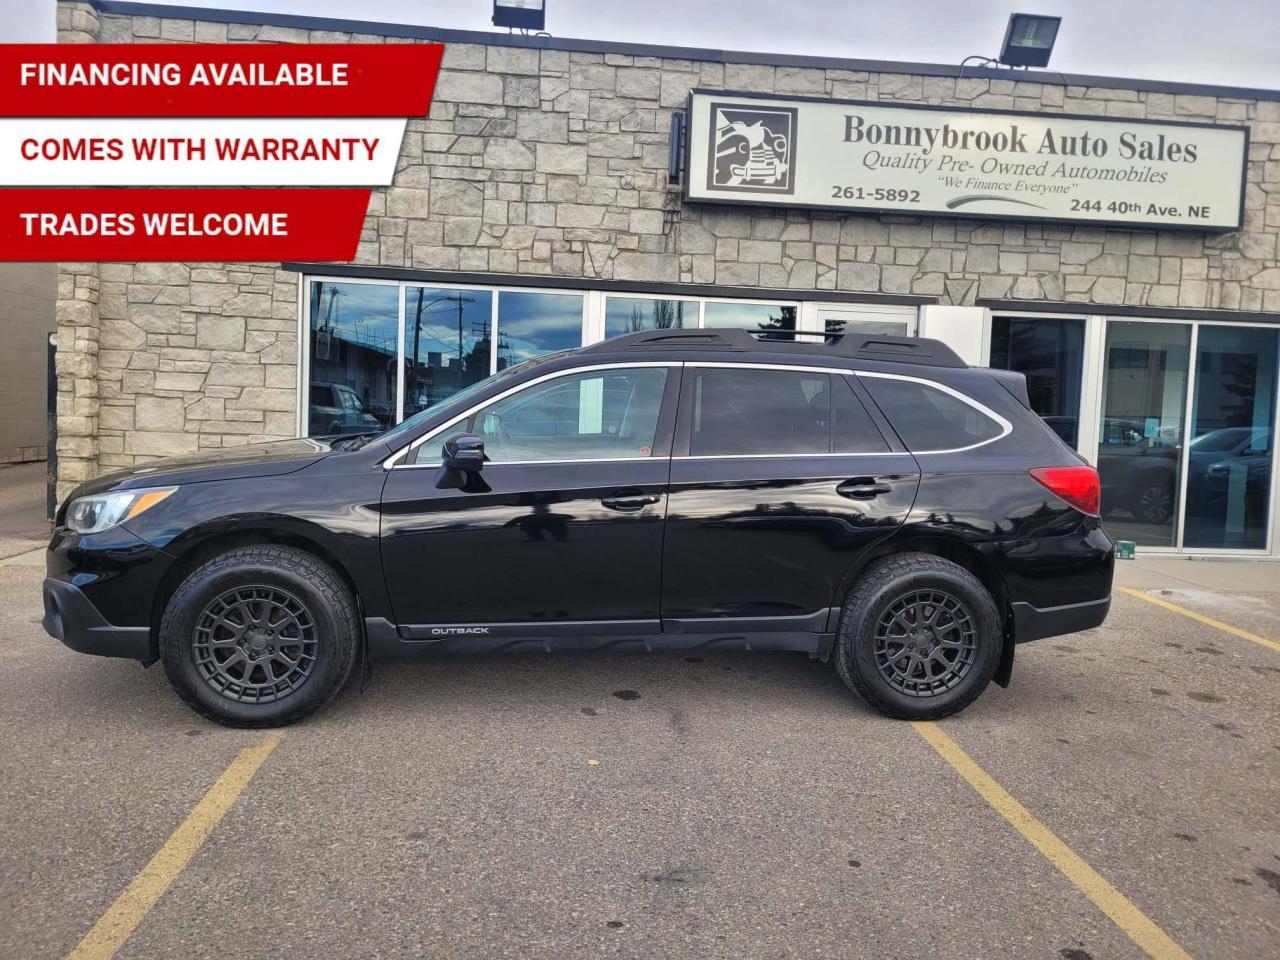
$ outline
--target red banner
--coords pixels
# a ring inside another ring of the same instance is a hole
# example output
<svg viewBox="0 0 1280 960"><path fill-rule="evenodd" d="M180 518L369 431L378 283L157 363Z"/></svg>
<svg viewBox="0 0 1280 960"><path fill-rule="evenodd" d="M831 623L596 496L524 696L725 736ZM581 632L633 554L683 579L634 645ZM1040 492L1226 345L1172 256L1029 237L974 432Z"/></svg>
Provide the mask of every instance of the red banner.
<svg viewBox="0 0 1280 960"><path fill-rule="evenodd" d="M427 115L444 48L439 44L96 44L92 45L0 44L0 108L6 116L80 117L237 116L415 117Z"/></svg>
<svg viewBox="0 0 1280 960"><path fill-rule="evenodd" d="M371 189L206 189L0 189L0 261L274 261L287 260L354 261Z"/></svg>

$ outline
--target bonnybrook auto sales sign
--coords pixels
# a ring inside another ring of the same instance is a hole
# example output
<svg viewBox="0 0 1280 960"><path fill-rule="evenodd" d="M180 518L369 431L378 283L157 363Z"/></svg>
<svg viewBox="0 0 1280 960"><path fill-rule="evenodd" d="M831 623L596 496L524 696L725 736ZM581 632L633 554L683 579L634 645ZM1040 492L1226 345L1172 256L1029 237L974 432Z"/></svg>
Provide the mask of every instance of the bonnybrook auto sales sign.
<svg viewBox="0 0 1280 960"><path fill-rule="evenodd" d="M863 103L696 90L690 97L685 197L692 200L860 210L1185 227L1207 230L1237 229L1241 224L1248 132L1242 127Z"/></svg>

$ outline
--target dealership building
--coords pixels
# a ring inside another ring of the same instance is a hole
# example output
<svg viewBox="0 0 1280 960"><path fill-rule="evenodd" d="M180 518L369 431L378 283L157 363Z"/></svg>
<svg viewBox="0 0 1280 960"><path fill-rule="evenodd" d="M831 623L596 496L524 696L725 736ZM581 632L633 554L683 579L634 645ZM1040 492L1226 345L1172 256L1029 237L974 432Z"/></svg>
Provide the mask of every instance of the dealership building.
<svg viewBox="0 0 1280 960"><path fill-rule="evenodd" d="M58 284L58 492L86 478L153 459L266 440L366 430L394 423L517 361L636 330L670 327L928 336L943 339L970 363L1024 371L1032 404L1056 432L1102 471L1107 529L1149 551L1280 556L1280 503L1274 466L1280 322L1280 92L1042 72L663 47L96 0L59 4L59 41L71 43L444 43L443 62L429 116L409 120L392 186L374 189L354 263L61 263Z"/></svg>

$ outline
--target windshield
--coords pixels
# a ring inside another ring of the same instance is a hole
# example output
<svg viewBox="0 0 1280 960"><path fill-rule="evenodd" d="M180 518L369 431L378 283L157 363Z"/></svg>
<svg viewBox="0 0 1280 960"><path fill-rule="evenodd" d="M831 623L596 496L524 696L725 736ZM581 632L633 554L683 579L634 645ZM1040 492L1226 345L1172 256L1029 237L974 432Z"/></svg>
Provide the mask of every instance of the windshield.
<svg viewBox="0 0 1280 960"><path fill-rule="evenodd" d="M568 355L572 350L562 350L525 361L505 369L495 375L475 383L453 394L443 402L420 411L389 430L370 439L380 441L394 448L428 419L441 413L452 414L461 413L472 398L489 387L514 377L548 361Z"/></svg>

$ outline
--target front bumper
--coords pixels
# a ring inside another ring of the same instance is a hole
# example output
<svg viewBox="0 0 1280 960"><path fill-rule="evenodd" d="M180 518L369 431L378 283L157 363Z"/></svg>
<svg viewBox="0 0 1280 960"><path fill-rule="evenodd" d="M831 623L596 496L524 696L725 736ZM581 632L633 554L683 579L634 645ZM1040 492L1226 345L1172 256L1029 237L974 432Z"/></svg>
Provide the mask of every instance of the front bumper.
<svg viewBox="0 0 1280 960"><path fill-rule="evenodd" d="M1029 603L1012 602L1014 642L1020 643L1082 631L1101 625L1108 614L1111 601L1109 596L1102 599L1054 607L1038 608Z"/></svg>
<svg viewBox="0 0 1280 960"><path fill-rule="evenodd" d="M103 656L129 658L147 661L153 659L149 626L121 627L110 624L77 586L63 580L45 578L42 589L44 608L42 625L47 633L77 652Z"/></svg>

